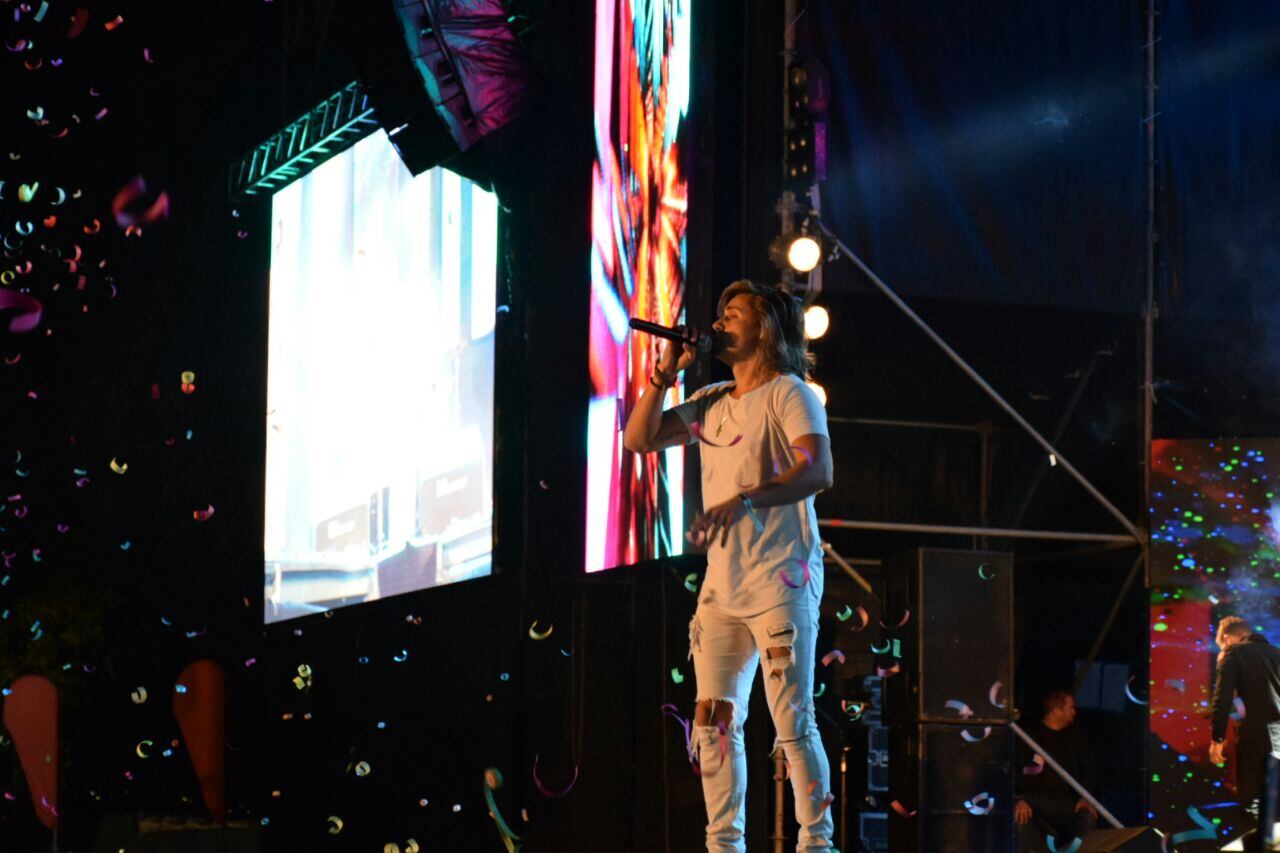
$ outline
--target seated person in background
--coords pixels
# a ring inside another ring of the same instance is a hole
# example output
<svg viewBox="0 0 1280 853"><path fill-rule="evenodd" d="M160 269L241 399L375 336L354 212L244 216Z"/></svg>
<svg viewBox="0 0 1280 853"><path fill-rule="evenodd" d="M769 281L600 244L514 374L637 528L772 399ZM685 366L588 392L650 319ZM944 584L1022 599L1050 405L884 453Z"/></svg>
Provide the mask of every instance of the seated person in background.
<svg viewBox="0 0 1280 853"><path fill-rule="evenodd" d="M1097 827L1097 813L1055 770L1034 760L1036 754L1020 743L1020 758L1017 766L1015 816L1018 835L1018 850L1027 853L1041 853L1049 850L1047 838L1052 835L1057 851L1070 847L1073 838L1082 838ZM1076 713L1074 696L1066 690L1056 690L1043 697L1041 721L1026 724L1026 732L1079 783L1092 793L1095 781L1095 766L1092 753L1081 729L1074 724ZM1027 775L1022 768L1042 766L1043 770Z"/></svg>

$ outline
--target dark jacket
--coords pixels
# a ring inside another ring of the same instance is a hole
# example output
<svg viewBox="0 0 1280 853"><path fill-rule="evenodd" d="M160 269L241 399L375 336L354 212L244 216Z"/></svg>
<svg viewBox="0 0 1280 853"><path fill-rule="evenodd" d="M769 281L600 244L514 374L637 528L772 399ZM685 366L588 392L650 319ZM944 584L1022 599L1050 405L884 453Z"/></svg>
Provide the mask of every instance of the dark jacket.
<svg viewBox="0 0 1280 853"><path fill-rule="evenodd" d="M1227 650L1219 667L1212 702L1212 739L1219 742L1225 738L1228 719L1233 709L1233 695L1240 695L1245 708L1245 716L1240 727L1241 734L1262 729L1268 723L1280 720L1280 650L1270 644L1262 634L1254 633Z"/></svg>
<svg viewBox="0 0 1280 853"><path fill-rule="evenodd" d="M1061 730L1051 730L1039 720L1026 725L1027 733L1038 743L1081 784L1093 794L1096 781L1096 766L1093 753L1081 727L1074 723ZM1058 773L1046 764L1037 772L1030 774L1023 772L1023 768L1034 768L1034 753L1024 744L1019 743L1019 769L1014 781L1017 797L1035 796L1066 797L1074 801L1079 795Z"/></svg>

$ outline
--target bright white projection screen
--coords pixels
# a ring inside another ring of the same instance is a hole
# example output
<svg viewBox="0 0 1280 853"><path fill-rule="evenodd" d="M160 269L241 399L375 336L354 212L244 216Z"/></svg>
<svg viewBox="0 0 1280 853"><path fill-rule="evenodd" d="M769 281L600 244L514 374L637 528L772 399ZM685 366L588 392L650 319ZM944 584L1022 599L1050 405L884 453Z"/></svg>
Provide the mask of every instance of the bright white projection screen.
<svg viewBox="0 0 1280 853"><path fill-rule="evenodd" d="M267 412L266 416L264 620L270 623L487 575L492 569L494 336L499 206L494 195L442 167L411 176L381 129L275 193L272 203Z"/></svg>

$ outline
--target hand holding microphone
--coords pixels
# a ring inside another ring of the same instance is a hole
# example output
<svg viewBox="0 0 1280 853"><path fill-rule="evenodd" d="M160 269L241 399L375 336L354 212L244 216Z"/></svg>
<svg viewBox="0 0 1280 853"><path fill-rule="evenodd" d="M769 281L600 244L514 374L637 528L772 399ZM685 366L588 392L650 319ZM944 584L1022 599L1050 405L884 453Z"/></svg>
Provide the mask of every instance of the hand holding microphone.
<svg viewBox="0 0 1280 853"><path fill-rule="evenodd" d="M700 354L712 351L714 343L714 335L701 332L695 328L682 326L668 327L631 317L629 324L632 329L666 339L666 343L660 355L658 363L658 371L665 376L666 384L673 384L677 374L691 365Z"/></svg>

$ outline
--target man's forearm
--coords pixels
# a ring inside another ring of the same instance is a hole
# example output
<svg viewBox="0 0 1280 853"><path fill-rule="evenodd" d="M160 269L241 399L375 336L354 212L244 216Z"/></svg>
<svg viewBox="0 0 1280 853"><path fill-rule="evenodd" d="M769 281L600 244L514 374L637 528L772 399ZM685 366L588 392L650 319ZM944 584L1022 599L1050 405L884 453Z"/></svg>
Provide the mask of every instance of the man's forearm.
<svg viewBox="0 0 1280 853"><path fill-rule="evenodd" d="M660 427L666 393L666 389L659 390L653 383L649 382L633 409L624 428L624 444L629 450L641 451L652 443Z"/></svg>
<svg viewBox="0 0 1280 853"><path fill-rule="evenodd" d="M754 506L762 508L796 503L816 494L829 486L829 475L818 466L805 462L793 466L785 471L776 478L760 485L744 491Z"/></svg>

